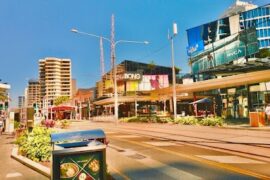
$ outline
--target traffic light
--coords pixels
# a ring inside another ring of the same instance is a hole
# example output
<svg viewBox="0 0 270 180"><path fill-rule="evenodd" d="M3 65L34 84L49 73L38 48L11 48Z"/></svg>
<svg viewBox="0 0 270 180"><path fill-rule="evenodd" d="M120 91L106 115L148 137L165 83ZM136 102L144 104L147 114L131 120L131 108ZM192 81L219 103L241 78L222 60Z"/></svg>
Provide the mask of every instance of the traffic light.
<svg viewBox="0 0 270 180"><path fill-rule="evenodd" d="M8 108L9 103L7 102L5 102L5 109L9 109Z"/></svg>

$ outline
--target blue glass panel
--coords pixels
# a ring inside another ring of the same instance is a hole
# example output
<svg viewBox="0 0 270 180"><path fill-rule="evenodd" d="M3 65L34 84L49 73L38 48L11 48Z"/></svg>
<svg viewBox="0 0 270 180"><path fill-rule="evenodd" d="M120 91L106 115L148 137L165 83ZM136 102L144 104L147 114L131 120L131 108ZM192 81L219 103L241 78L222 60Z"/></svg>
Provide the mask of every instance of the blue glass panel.
<svg viewBox="0 0 270 180"><path fill-rule="evenodd" d="M263 20L263 26L266 27L267 25L267 19L265 17Z"/></svg>
<svg viewBox="0 0 270 180"><path fill-rule="evenodd" d="M264 8L262 8L262 15L265 16L266 14L266 9Z"/></svg>
<svg viewBox="0 0 270 180"><path fill-rule="evenodd" d="M262 29L258 30L260 31L260 33L259 37L263 37L263 30Z"/></svg>
<svg viewBox="0 0 270 180"><path fill-rule="evenodd" d="M262 40L261 43L262 47L265 47L265 40Z"/></svg>
<svg viewBox="0 0 270 180"><path fill-rule="evenodd" d="M258 15L258 9L255 9L254 12L254 17L257 17Z"/></svg>
<svg viewBox="0 0 270 180"><path fill-rule="evenodd" d="M267 15L270 15L270 7L266 8L267 10Z"/></svg>

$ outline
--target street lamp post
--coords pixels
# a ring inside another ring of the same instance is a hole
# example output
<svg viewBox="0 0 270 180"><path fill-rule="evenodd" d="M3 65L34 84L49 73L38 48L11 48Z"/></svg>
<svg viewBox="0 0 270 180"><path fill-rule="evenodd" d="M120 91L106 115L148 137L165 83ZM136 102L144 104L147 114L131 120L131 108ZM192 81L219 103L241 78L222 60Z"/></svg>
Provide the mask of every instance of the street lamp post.
<svg viewBox="0 0 270 180"><path fill-rule="evenodd" d="M117 123L118 117L118 98L117 81L117 69L116 60L115 49L117 44L122 43L128 43L145 44L149 44L149 42L147 41L137 41L123 40L119 40L115 42L110 40L110 39L105 37L89 33L78 31L78 30L73 28L71 31L72 32L84 35L93 36L91 37L101 38L105 40L110 43L112 48L113 54L112 53L113 70L114 88L114 107L115 119Z"/></svg>
<svg viewBox="0 0 270 180"><path fill-rule="evenodd" d="M172 66L172 70L173 86L173 100L174 116L174 121L177 117L177 107L176 90L176 78L175 71L174 54L174 46L173 39L177 34L178 33L177 30L177 24L175 23L173 23L173 33L171 37L168 33L168 38L171 42L171 54Z"/></svg>

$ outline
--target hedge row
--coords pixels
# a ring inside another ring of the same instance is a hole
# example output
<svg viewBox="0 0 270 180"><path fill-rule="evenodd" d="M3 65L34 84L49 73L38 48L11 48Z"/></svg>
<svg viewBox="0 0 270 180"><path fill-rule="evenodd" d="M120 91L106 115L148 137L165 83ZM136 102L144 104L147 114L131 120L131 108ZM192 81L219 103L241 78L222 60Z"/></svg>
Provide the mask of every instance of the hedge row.
<svg viewBox="0 0 270 180"><path fill-rule="evenodd" d="M147 123L169 123L169 122L178 124L189 125L194 125L213 126L223 126L224 122L224 119L220 117L206 117L202 119L199 119L193 116L178 117L177 119L173 120L173 119L169 117L163 118L156 116L151 116L147 117L130 117L122 118L121 117L120 122L128 122Z"/></svg>

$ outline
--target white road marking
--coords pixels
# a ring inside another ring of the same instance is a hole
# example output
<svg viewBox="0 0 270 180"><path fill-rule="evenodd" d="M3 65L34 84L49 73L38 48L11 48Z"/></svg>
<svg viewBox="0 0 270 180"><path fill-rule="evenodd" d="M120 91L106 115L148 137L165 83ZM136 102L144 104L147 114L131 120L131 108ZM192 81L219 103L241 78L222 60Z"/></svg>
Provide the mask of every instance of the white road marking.
<svg viewBox="0 0 270 180"><path fill-rule="evenodd" d="M238 156L216 156L200 155L195 155L198 157L203 158L209 160L215 161L220 163L235 164L267 164L264 162L259 161L246 158L245 158Z"/></svg>
<svg viewBox="0 0 270 180"><path fill-rule="evenodd" d="M134 135L119 135L114 137L121 138L138 138L142 136Z"/></svg>
<svg viewBox="0 0 270 180"><path fill-rule="evenodd" d="M174 179L189 179L196 180L203 179L199 177L188 172L182 170L163 163L159 161L155 160L151 158L145 158L143 159L139 159L136 161L140 162L144 165L150 167L151 169L155 169L170 177L172 177Z"/></svg>
<svg viewBox="0 0 270 180"><path fill-rule="evenodd" d="M146 158L138 159L132 159L134 160L143 164L143 165L148 167L152 169L156 169L156 170L161 172L174 179L190 179L195 180L202 179L202 178L182 170L176 168L160 162L160 161L155 160L139 152L135 151L131 149L126 149L122 152L118 152L118 153L127 157L130 157L136 155L140 155L145 157Z"/></svg>
<svg viewBox="0 0 270 180"><path fill-rule="evenodd" d="M105 131L105 134L114 134L118 132L109 131Z"/></svg>
<svg viewBox="0 0 270 180"><path fill-rule="evenodd" d="M159 147L166 146L181 146L181 145L170 142L162 141L147 141L143 142L143 143L155 146L161 146Z"/></svg>
<svg viewBox="0 0 270 180"><path fill-rule="evenodd" d="M8 173L6 176L6 178L12 178L16 177L20 177L23 175L20 173L16 172L14 173Z"/></svg>

